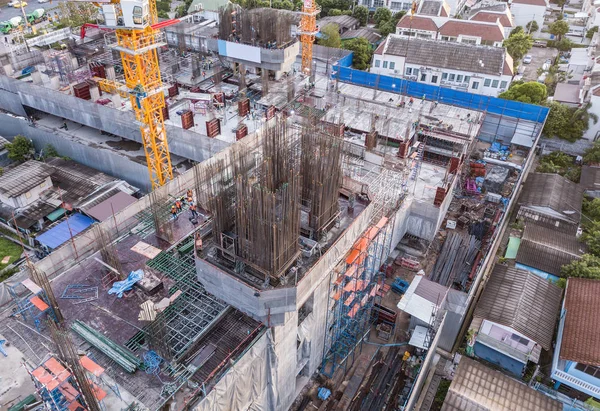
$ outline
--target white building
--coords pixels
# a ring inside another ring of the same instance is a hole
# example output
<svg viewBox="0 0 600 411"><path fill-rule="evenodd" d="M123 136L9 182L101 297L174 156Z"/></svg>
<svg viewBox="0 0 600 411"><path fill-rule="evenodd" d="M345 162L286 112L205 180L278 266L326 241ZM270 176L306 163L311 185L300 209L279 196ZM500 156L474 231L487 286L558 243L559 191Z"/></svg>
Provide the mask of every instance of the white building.
<svg viewBox="0 0 600 411"><path fill-rule="evenodd" d="M513 61L504 48L465 44L389 35L385 41L381 43L375 52L372 65L371 72L403 78L428 84L442 86L473 93L494 96L508 89L513 76Z"/></svg>
<svg viewBox="0 0 600 411"><path fill-rule="evenodd" d="M456 19L445 17L436 17L415 15L411 19L409 15L405 15L398 23L396 29L397 35L437 40L451 41L463 43L501 47L506 37L505 30L498 17L494 22L486 22Z"/></svg>
<svg viewBox="0 0 600 411"><path fill-rule="evenodd" d="M504 28L505 32L505 37L508 37L510 33L515 26L514 20L509 8L504 5L498 7L492 7L492 9L481 8L473 11L469 20L473 21L488 22L494 22L499 21Z"/></svg>
<svg viewBox="0 0 600 411"><path fill-rule="evenodd" d="M530 22L535 20L541 30L544 24L544 16L548 6L547 0L510 0L510 6L511 12L514 18L515 25L525 27Z"/></svg>

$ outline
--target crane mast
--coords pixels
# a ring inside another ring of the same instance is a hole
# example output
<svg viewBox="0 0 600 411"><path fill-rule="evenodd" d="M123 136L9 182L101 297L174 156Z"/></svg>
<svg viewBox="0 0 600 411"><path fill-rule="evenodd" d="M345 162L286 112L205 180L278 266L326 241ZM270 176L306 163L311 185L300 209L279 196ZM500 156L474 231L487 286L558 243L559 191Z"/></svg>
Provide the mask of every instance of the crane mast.
<svg viewBox="0 0 600 411"><path fill-rule="evenodd" d="M312 71L312 57L313 55L312 50L315 37L318 32L316 22L316 17L319 11L314 0L304 0L301 14L300 29L300 39L302 46L302 64L301 69L304 74L310 75Z"/></svg>
<svg viewBox="0 0 600 411"><path fill-rule="evenodd" d="M159 65L158 48L167 44L161 38L161 31L154 26L159 25L155 0L112 0L97 3L101 8L104 21L98 27L115 29L116 43L109 46L120 52L122 62L127 92L137 120L141 123L140 130L150 178L153 189L163 185L173 178L173 173L163 115L165 101ZM111 88L109 84L104 86Z"/></svg>

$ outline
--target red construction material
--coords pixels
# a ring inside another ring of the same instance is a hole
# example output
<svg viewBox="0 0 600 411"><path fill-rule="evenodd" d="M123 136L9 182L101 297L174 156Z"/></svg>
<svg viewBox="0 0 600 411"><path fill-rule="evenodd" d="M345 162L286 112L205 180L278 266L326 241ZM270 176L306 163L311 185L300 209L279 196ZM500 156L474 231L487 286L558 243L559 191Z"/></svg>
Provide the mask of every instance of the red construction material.
<svg viewBox="0 0 600 411"><path fill-rule="evenodd" d="M245 99L239 101L238 104L238 113L240 117L243 117L247 115L250 111L250 102L249 98L245 98Z"/></svg>
<svg viewBox="0 0 600 411"><path fill-rule="evenodd" d="M80 99L90 100L91 98L90 90L90 86L87 82L83 82L77 84L73 86L73 90L75 97L82 98Z"/></svg>
<svg viewBox="0 0 600 411"><path fill-rule="evenodd" d="M192 112L190 111L186 111L181 115L182 127L182 128L187 129L191 129L194 125L194 117Z"/></svg>
<svg viewBox="0 0 600 411"><path fill-rule="evenodd" d="M216 118L206 122L207 137L215 137L221 133L220 124L220 120Z"/></svg>
<svg viewBox="0 0 600 411"><path fill-rule="evenodd" d="M239 126L238 127L236 131L236 141L238 141L247 136L248 132L248 127L245 125L243 124Z"/></svg>

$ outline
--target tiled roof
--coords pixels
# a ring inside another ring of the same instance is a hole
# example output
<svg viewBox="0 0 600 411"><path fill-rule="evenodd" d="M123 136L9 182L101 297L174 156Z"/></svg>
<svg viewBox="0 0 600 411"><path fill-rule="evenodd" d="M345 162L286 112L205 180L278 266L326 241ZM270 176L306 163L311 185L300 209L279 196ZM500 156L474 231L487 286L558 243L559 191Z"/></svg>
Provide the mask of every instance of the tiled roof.
<svg viewBox="0 0 600 411"><path fill-rule="evenodd" d="M467 36L480 37L482 41L499 42L505 40L504 31L498 23L491 23L472 21L466 20L450 19L442 25L439 30L439 33L444 36L457 37L460 35Z"/></svg>
<svg viewBox="0 0 600 411"><path fill-rule="evenodd" d="M343 15L339 16L327 16L322 18L317 21L318 26L322 29L325 25L333 23L338 25L341 29L345 30L352 29L359 26L359 20L351 16Z"/></svg>
<svg viewBox="0 0 600 411"><path fill-rule="evenodd" d="M584 165L581 172L580 185L584 190L593 190L595 191L600 190L600 167L594 166Z"/></svg>
<svg viewBox="0 0 600 411"><path fill-rule="evenodd" d="M460 362L441 409L443 411L524 411L560 411L564 408L561 403L498 371L492 369L463 355Z"/></svg>
<svg viewBox="0 0 600 411"><path fill-rule="evenodd" d="M516 259L517 262L543 271L560 277L561 267L579 258L584 253L586 248L584 244L579 242L574 234L568 234L532 223L527 222Z"/></svg>
<svg viewBox="0 0 600 411"><path fill-rule="evenodd" d="M485 288L474 313L474 317L485 319L510 327L531 339L547 350L551 348L554 330L559 315L562 292L560 288L546 280L532 273L503 265L496 265Z"/></svg>
<svg viewBox="0 0 600 411"><path fill-rule="evenodd" d="M413 38L409 39L405 37L390 35L378 48L375 53L382 54L384 49L386 54L400 56L407 56L406 63L411 64L416 64L428 67L444 68L482 74L499 75L503 72L504 64L507 55L504 48L472 45L453 42L428 40ZM486 62L483 67L479 64L479 60Z"/></svg>
<svg viewBox="0 0 600 411"><path fill-rule="evenodd" d="M28 192L28 191L44 182L46 178L50 176L52 172L52 169L41 162L31 160L9 169L5 170L0 179L0 193L1 193L8 197L16 197Z"/></svg>
<svg viewBox="0 0 600 411"><path fill-rule="evenodd" d="M514 25L513 21L509 17L506 12L482 11L478 12L469 19L472 21L477 21L495 23L499 19L503 27L513 27Z"/></svg>
<svg viewBox="0 0 600 411"><path fill-rule="evenodd" d="M578 185L563 177L557 174L543 173L530 173L525 183L519 200L519 204L528 206L547 207L559 213L573 221L579 221L582 204L582 190Z"/></svg>
<svg viewBox="0 0 600 411"><path fill-rule="evenodd" d="M568 360L595 366L600 366L600 280L576 278L568 278L564 307L566 312L560 354L561 359Z"/></svg>
<svg viewBox="0 0 600 411"><path fill-rule="evenodd" d="M377 31L371 28L366 27L362 27L354 30L349 30L341 35L341 39L349 39L362 37L368 39L369 43L374 44L380 41L383 37Z"/></svg>
<svg viewBox="0 0 600 411"><path fill-rule="evenodd" d="M421 7L419 8L418 13L422 15L435 16L440 16L440 13L443 9L443 1L437 0L426 0L421 3Z"/></svg>
<svg viewBox="0 0 600 411"><path fill-rule="evenodd" d="M438 26L435 21L431 17L423 16L413 16L412 20L410 19L410 15L407 14L401 18L397 24L397 28L404 28L413 30L417 30L430 31L437 32Z"/></svg>
<svg viewBox="0 0 600 411"><path fill-rule="evenodd" d="M512 3L515 4L521 4L538 6L542 6L547 7L548 5L545 0L513 0Z"/></svg>

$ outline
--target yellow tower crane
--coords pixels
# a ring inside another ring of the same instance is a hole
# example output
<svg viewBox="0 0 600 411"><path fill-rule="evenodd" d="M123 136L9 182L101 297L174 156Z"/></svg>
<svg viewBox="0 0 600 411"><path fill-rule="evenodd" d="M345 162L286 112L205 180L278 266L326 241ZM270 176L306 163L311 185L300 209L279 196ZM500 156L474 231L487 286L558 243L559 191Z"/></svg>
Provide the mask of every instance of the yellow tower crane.
<svg viewBox="0 0 600 411"><path fill-rule="evenodd" d="M304 74L310 75L312 71L312 50L315 37L318 32L316 22L316 17L319 12L315 0L304 0L301 15L300 28L299 26L300 39L302 46L302 64L301 69Z"/></svg>
<svg viewBox="0 0 600 411"><path fill-rule="evenodd" d="M163 116L165 102L157 49L165 45L160 29L178 21L174 20L158 23L156 0L108 0L93 2L101 8L102 20L97 28L115 30L116 42L108 46L120 52L124 73L125 81L124 85L108 80L101 80L99 86L103 90L128 95L136 115L136 119L141 123L140 129L150 177L153 189L163 185L173 178L173 173ZM85 27L96 26L88 24L82 27L82 35L85 35Z"/></svg>

